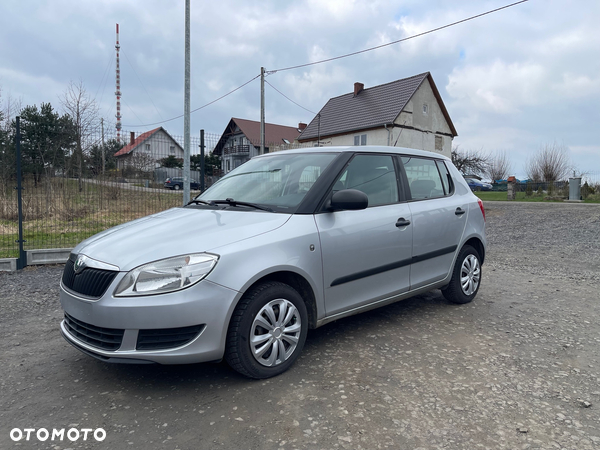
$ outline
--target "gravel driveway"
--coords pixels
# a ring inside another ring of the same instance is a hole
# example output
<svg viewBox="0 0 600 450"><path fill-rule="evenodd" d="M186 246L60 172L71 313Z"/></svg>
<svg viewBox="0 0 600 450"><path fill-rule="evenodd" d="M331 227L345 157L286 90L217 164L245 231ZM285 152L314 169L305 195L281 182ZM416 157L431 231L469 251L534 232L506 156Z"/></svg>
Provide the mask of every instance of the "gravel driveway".
<svg viewBox="0 0 600 450"><path fill-rule="evenodd" d="M62 315L57 298L62 266L31 267L14 274L0 273L0 424L0 449L22 448L51 449L83 448L96 449L439 449L600 449L600 207L596 205L486 202L489 245L482 286L474 303L460 306L447 303L437 291L326 325L309 333L306 347L297 364L290 371L274 379L253 382L238 375L222 363L181 366L145 366L107 365L81 354L62 339L57 328ZM12 442L11 429L105 429L106 440L38 441L33 432L29 441Z"/></svg>

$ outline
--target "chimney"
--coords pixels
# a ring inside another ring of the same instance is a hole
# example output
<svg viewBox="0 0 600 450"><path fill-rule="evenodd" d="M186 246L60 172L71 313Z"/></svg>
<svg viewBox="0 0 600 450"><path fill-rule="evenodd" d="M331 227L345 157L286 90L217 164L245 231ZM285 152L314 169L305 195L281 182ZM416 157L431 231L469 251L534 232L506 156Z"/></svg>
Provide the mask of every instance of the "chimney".
<svg viewBox="0 0 600 450"><path fill-rule="evenodd" d="M354 85L354 96L356 96L364 89L364 85L363 83L355 82Z"/></svg>
<svg viewBox="0 0 600 450"><path fill-rule="evenodd" d="M304 123L300 122L298 125L298 129L302 132L305 128L306 130L307 125L308 124Z"/></svg>
<svg viewBox="0 0 600 450"><path fill-rule="evenodd" d="M130 132L130 144L133 145L135 141L135 132Z"/></svg>

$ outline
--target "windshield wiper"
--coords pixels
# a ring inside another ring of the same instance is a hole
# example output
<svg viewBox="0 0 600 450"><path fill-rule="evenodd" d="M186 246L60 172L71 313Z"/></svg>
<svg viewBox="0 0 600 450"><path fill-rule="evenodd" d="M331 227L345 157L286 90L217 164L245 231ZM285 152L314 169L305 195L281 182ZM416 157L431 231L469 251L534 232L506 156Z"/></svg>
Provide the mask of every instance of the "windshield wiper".
<svg viewBox="0 0 600 450"><path fill-rule="evenodd" d="M232 198L228 198L224 200L212 200L206 204L212 205L223 204L227 204L234 207L238 206L245 206L253 208L270 212L275 212L271 208L253 203L245 202L241 201L237 201Z"/></svg>
<svg viewBox="0 0 600 450"><path fill-rule="evenodd" d="M200 203L205 204L210 206L214 206L215 205L215 203L197 199L193 199L189 201L186 206L192 204L196 204Z"/></svg>

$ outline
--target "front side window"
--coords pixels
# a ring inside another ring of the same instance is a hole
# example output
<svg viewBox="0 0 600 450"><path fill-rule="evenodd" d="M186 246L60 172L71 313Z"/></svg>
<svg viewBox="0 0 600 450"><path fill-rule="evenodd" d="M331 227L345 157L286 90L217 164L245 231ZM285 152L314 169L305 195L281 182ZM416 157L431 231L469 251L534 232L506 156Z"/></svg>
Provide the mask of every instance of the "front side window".
<svg viewBox="0 0 600 450"><path fill-rule="evenodd" d="M274 207L283 211L298 206L307 193L326 168L339 154L331 153L318 154L314 153L298 154L288 154L277 152L271 156L256 158L243 164L225 176L197 198L205 201L231 199L242 202L249 202Z"/></svg>
<svg viewBox="0 0 600 450"><path fill-rule="evenodd" d="M436 162L431 159L416 157L405 157L401 157L406 174L411 194L412 200L418 200L445 196L444 187Z"/></svg>
<svg viewBox="0 0 600 450"><path fill-rule="evenodd" d="M334 185L333 191L345 189L357 189L368 195L368 207L383 205L398 202L398 190L396 173L392 156L386 155L357 155L351 161L342 173Z"/></svg>

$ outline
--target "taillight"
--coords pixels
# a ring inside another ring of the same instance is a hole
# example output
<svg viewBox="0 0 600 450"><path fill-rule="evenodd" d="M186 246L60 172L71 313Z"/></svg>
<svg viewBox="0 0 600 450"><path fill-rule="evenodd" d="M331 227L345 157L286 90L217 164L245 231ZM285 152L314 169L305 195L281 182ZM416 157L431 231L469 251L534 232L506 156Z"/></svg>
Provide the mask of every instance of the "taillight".
<svg viewBox="0 0 600 450"><path fill-rule="evenodd" d="M481 199L478 199L478 203L480 208L485 222L485 211L483 203Z"/></svg>

